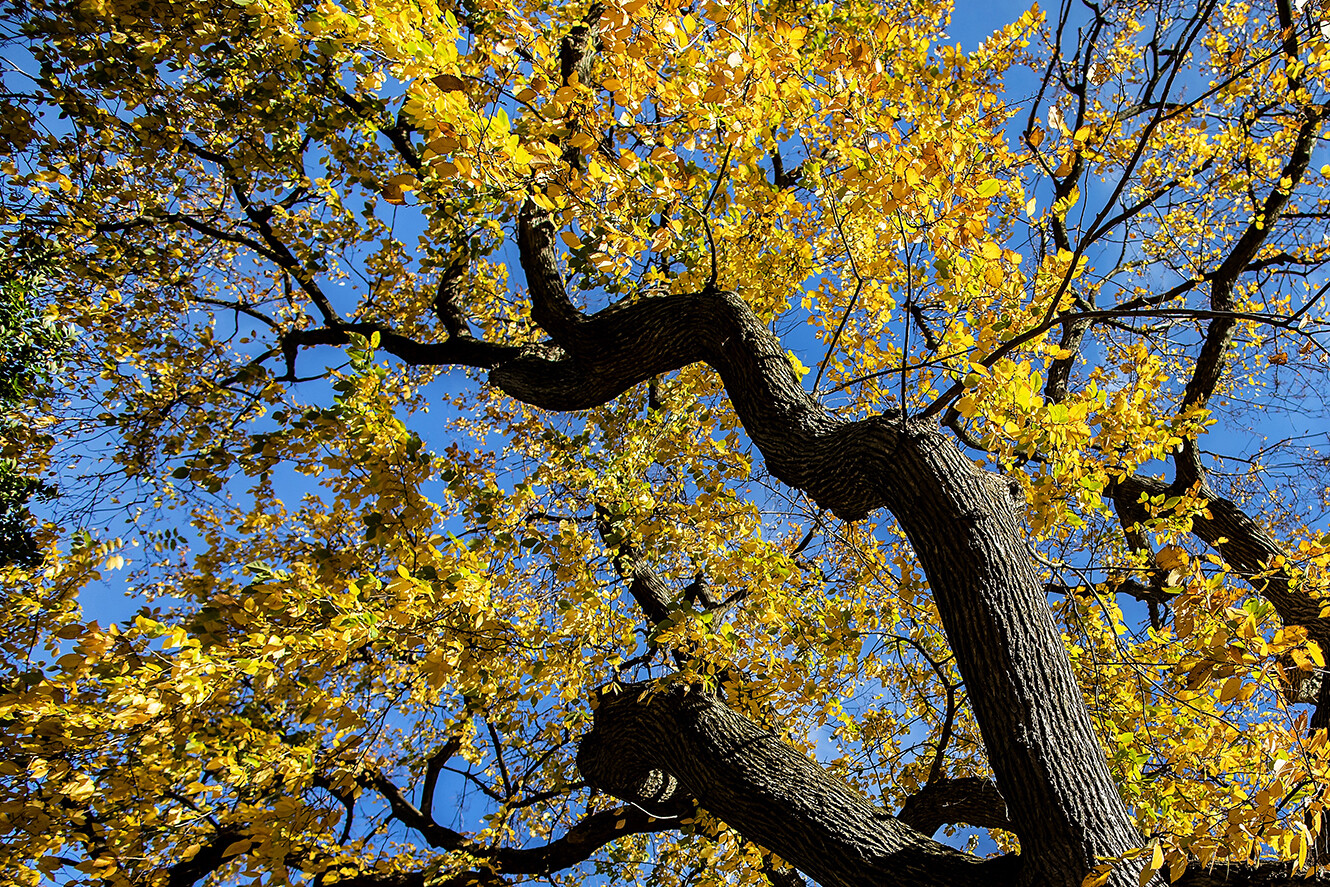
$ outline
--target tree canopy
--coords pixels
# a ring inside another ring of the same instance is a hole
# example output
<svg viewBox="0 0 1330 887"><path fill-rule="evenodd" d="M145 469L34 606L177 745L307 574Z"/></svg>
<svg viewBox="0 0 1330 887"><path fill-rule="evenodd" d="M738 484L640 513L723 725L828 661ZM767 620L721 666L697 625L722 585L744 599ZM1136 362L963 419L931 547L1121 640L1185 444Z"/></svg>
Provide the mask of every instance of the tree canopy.
<svg viewBox="0 0 1330 887"><path fill-rule="evenodd" d="M5 3L3 238L52 257L30 310L75 336L55 397L7 430L6 451L63 492L39 534L41 563L5 564L0 644L0 866L11 883L151 887L227 884L407 887L554 883L893 885L1304 884L1328 864L1330 557L1326 389L1330 244L1330 24L1320 3L1110 0L1029 9L973 47L946 35L971 10L934 2L738 0L15 0Z"/></svg>

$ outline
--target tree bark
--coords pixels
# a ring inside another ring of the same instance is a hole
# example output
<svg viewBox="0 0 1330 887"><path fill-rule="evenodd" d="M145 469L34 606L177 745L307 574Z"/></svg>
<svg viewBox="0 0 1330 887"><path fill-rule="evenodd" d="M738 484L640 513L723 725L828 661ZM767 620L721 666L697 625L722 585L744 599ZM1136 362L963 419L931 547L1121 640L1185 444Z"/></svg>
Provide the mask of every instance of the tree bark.
<svg viewBox="0 0 1330 887"><path fill-rule="evenodd" d="M725 706L715 696L677 684L616 686L598 696L594 729L583 737L577 763L588 782L651 811L676 801L683 791L749 839L771 850L825 887L867 887L871 885L989 885L1015 882L1016 857L981 861L930 839L866 800L853 789L756 724Z"/></svg>
<svg viewBox="0 0 1330 887"><path fill-rule="evenodd" d="M942 778L928 783L908 798L898 815L899 819L926 835L933 835L942 826L948 824L963 824L976 827L1010 829L1012 825L1007 813L1005 801L990 780L978 777Z"/></svg>

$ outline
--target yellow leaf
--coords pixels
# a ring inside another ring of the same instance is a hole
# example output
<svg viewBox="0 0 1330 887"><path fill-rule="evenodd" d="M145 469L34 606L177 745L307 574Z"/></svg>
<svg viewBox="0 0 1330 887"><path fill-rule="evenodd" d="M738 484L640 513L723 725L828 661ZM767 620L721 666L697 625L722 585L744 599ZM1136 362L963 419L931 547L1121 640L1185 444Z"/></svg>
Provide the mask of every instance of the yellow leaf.
<svg viewBox="0 0 1330 887"><path fill-rule="evenodd" d="M1297 859L1294 869L1298 871L1305 869L1309 846L1313 843L1313 838L1309 829L1302 822L1295 822L1294 825L1297 830L1294 836L1294 843L1296 847Z"/></svg>
<svg viewBox="0 0 1330 887"><path fill-rule="evenodd" d="M1158 842L1154 842L1150 861L1143 867L1138 876L1138 884L1143 887L1151 881L1162 866L1164 862L1164 856L1162 847Z"/></svg>
<svg viewBox="0 0 1330 887"><path fill-rule="evenodd" d="M229 858L245 852L250 849L253 843L251 839L242 839L229 844L223 851L222 858Z"/></svg>
<svg viewBox="0 0 1330 887"><path fill-rule="evenodd" d="M1318 642L1313 641L1309 641L1306 648L1307 655L1313 664L1319 668L1326 668L1326 661L1323 652Z"/></svg>
<svg viewBox="0 0 1330 887"><path fill-rule="evenodd" d="M803 378L810 371L808 367L804 366L796 355L791 351L786 351L787 357L797 376Z"/></svg>
<svg viewBox="0 0 1330 887"><path fill-rule="evenodd" d="M1063 113L1055 104L1048 108L1047 117L1048 123L1051 129L1066 131L1066 126Z"/></svg>
<svg viewBox="0 0 1330 887"><path fill-rule="evenodd" d="M457 76L450 74L441 74L432 78L432 82L442 90L447 91L465 91L467 87L466 82Z"/></svg>
<svg viewBox="0 0 1330 887"><path fill-rule="evenodd" d="M1163 547L1155 554L1155 561L1159 568L1166 571L1178 570L1187 568L1189 561L1186 551L1179 546L1170 544Z"/></svg>
<svg viewBox="0 0 1330 887"><path fill-rule="evenodd" d="M1187 856L1175 848L1169 852L1169 872L1168 876L1170 883L1176 883L1185 873L1189 861Z"/></svg>
<svg viewBox="0 0 1330 887"><path fill-rule="evenodd" d="M1001 181L995 178L989 178L979 185L975 193L982 198L988 198L993 196L998 193L1002 185Z"/></svg>
<svg viewBox="0 0 1330 887"><path fill-rule="evenodd" d="M1112 868L1108 865L1100 865L1094 869L1084 877L1081 887L1103 887L1107 882L1112 873Z"/></svg>

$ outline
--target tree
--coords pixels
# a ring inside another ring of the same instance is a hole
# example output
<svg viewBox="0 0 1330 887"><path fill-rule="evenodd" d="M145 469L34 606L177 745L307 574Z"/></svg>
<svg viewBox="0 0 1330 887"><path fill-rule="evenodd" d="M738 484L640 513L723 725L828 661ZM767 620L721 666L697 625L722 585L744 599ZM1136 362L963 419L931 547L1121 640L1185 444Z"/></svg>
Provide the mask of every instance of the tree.
<svg viewBox="0 0 1330 887"><path fill-rule="evenodd" d="M12 230L41 230L63 256L54 301L83 344L63 382L70 404L98 407L67 427L68 447L128 523L72 530L41 572L8 567L4 616L4 856L16 883L419 885L613 880L856 884L1317 883L1327 772L1325 457L1327 170L1317 171L1330 57L1319 5L1112 2L1025 13L968 53L944 39L947 6L694 2L494 3L91 0L76 7L39 0L9 6L22 112L6 116ZM130 621L91 620L78 598L119 569L143 607ZM932 837L957 823L991 830L998 852L983 860ZM1308 416L1317 438L1253 445L1244 431Z"/></svg>
<svg viewBox="0 0 1330 887"><path fill-rule="evenodd" d="M15 253L0 263L0 374L0 427L3 431L5 447L0 453L0 564L15 563L31 567L40 562L39 547L32 530L33 518L29 510L31 499L50 500L58 493L52 485L37 479L28 469L39 468L41 463L20 466L8 451L25 452L30 456L44 457L54 441L29 425L34 409L31 404L51 395L51 378L59 372L62 358L68 345L66 332L48 315L38 313L37 304L44 266L50 262L37 241L20 236Z"/></svg>

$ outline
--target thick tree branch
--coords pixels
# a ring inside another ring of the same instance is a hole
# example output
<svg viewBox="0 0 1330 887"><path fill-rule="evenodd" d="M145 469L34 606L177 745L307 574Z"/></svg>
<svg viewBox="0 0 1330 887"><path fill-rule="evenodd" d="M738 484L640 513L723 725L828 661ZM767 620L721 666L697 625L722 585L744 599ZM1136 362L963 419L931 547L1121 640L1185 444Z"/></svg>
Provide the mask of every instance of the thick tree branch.
<svg viewBox="0 0 1330 887"><path fill-rule="evenodd" d="M281 347L287 363L288 375L294 378L294 360L299 349L321 345L343 346L351 343L353 334L369 338L376 333L380 336L379 348L412 365L444 365L467 366L488 369L493 368L524 354L524 349L487 342L464 336L452 337L442 342L422 342L396 333L378 324L370 323L352 323L333 328L325 327L285 332L281 337Z"/></svg>
<svg viewBox="0 0 1330 887"><path fill-rule="evenodd" d="M1059 358L1051 362L1044 394L1051 403L1059 403L1066 399L1072 369L1076 361L1080 356L1080 350L1085 334L1090 330L1091 322L1084 319L1071 319L1063 324L1060 344L1060 348L1068 352L1068 356Z"/></svg>
<svg viewBox="0 0 1330 887"><path fill-rule="evenodd" d="M617 686L599 695L593 730L584 737L578 756L579 768L593 785L660 811L694 796L699 805L720 815L746 837L764 846L781 846L783 858L826 887L890 887L897 884L989 887L1022 883L1021 863L1032 860L1009 856L979 861L925 837L899 817L892 817L770 733L725 707L715 696L678 685ZM991 784L976 778L940 782L906 807L927 828L940 807L957 819L986 827L1007 827L1000 798ZM1330 883L1330 876L1294 874L1287 863L1254 865L1191 865L1178 883L1192 887L1289 887ZM500 871L518 875L520 869L504 864Z"/></svg>
<svg viewBox="0 0 1330 887"><path fill-rule="evenodd" d="M678 828L680 819L693 812L693 804L687 797L677 797L655 808L653 813L634 807L621 807L589 815L570 828L563 836L545 845L523 848L504 847L489 849L472 843L468 837L438 824L409 802L404 792L381 773L368 773L362 779L363 784L377 791L388 802L392 817L416 831L433 847L448 850L464 850L489 866L492 871L510 875L543 875L578 864L606 845L625 835L656 832Z"/></svg>
<svg viewBox="0 0 1330 887"><path fill-rule="evenodd" d="M560 65L560 74L563 84L570 84L575 76L580 82L585 83L589 76L595 41L594 29L604 11L604 6L600 3L594 3L588 10L579 24L573 27L561 42L559 55Z"/></svg>
<svg viewBox="0 0 1330 887"><path fill-rule="evenodd" d="M1012 829L1005 802L992 781L978 777L958 777L931 781L908 798L898 815L899 819L925 835L933 835L941 826L949 824L963 824L978 827Z"/></svg>
<svg viewBox="0 0 1330 887"><path fill-rule="evenodd" d="M792 868L780 868L773 864L769 858L764 858L762 868L763 873L772 887L806 887L805 881L800 876L797 870Z"/></svg>
<svg viewBox="0 0 1330 887"><path fill-rule="evenodd" d="M518 242L520 263L525 274L531 301L532 319L553 338L555 343L566 348L575 346L582 319L580 313L569 298L566 285L558 266L558 253L552 246L555 228L552 218L528 199L520 210L518 220Z"/></svg>
<svg viewBox="0 0 1330 887"><path fill-rule="evenodd" d="M669 610L677 596L653 568L638 560L635 548L622 534L622 528L615 528L608 510L598 505L596 509L596 523L598 532L603 542L613 549L615 567L621 576L629 579L629 593L642 611L648 622L653 627L661 622L668 616Z"/></svg>
<svg viewBox="0 0 1330 887"><path fill-rule="evenodd" d="M686 793L760 846L781 848L781 857L825 887L904 884L945 885L1014 883L1015 858L1004 858L982 862L924 836L870 803L856 791L753 722L731 710L710 694L680 686L618 686L600 695L593 730L583 737L577 764L590 783L652 810Z"/></svg>
<svg viewBox="0 0 1330 887"><path fill-rule="evenodd" d="M456 257L444 268L439 279L433 304L436 315L451 338L474 338L460 303L459 283L467 264L463 257Z"/></svg>
<svg viewBox="0 0 1330 887"><path fill-rule="evenodd" d="M443 768L461 747L461 741L458 737L452 736L427 759L419 811L429 820L433 822L433 804L438 778Z"/></svg>

